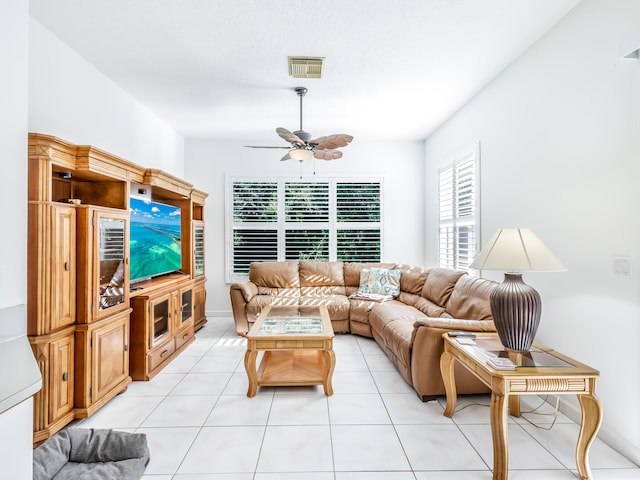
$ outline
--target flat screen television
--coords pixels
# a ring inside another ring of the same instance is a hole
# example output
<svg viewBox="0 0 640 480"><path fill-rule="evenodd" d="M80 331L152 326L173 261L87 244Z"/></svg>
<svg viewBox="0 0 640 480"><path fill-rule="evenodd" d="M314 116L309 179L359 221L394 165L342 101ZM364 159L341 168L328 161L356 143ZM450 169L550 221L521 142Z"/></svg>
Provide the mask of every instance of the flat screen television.
<svg viewBox="0 0 640 480"><path fill-rule="evenodd" d="M130 282L134 283L160 275L178 271L182 268L181 249L181 210L177 207L154 201L130 197Z"/></svg>

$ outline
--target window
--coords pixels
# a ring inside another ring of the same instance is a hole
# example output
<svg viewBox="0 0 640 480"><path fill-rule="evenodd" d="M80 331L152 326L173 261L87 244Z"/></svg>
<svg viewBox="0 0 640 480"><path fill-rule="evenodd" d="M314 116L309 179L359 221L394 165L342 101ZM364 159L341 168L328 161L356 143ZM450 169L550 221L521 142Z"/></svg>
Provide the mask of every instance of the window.
<svg viewBox="0 0 640 480"><path fill-rule="evenodd" d="M307 181L282 178L266 179L256 179L229 177L227 183L231 218L229 224L228 281L237 281L239 276L248 275L250 263L254 261L270 261L301 260L381 262L381 205L382 183L381 179L364 179L326 178Z"/></svg>
<svg viewBox="0 0 640 480"><path fill-rule="evenodd" d="M479 235L478 209L479 199L478 175L479 155L479 145L477 144L466 150L447 166L438 171L439 250L439 266L467 271L477 252Z"/></svg>

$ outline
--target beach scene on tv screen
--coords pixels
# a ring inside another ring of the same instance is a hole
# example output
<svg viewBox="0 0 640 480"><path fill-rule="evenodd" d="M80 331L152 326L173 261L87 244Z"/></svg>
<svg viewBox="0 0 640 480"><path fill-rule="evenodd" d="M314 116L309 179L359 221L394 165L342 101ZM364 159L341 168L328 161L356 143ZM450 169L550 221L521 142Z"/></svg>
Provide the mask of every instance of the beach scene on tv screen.
<svg viewBox="0 0 640 480"><path fill-rule="evenodd" d="M174 206L134 198L130 198L130 276L131 280L147 278L181 269L181 250L180 209Z"/></svg>

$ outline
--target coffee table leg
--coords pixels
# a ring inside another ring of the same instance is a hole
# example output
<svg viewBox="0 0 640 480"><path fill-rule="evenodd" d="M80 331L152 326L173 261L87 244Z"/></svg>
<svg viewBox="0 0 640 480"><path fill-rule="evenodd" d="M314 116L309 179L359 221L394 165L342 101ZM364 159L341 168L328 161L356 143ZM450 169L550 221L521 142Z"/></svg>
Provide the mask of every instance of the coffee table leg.
<svg viewBox="0 0 640 480"><path fill-rule="evenodd" d="M457 399L456 384L455 386L454 372L455 358L448 351L444 351L441 357L440 362L441 375L443 380L446 394L446 407L444 413L445 416L452 417L456 407Z"/></svg>
<svg viewBox="0 0 640 480"><path fill-rule="evenodd" d="M581 480L592 480L592 476L588 460L588 455L590 447L596 435L602 420L602 410L600 401L594 395L577 395L582 409L582 418L576 453L576 461L579 475Z"/></svg>
<svg viewBox="0 0 640 480"><path fill-rule="evenodd" d="M493 453L494 459L493 476L493 480L506 480L508 477L508 437L507 433L508 401L506 397L492 392L490 410L492 438L493 438Z"/></svg>
<svg viewBox="0 0 640 480"><path fill-rule="evenodd" d="M335 358L335 354L333 350L323 350L324 364L323 386L326 397L333 395L332 381L332 377L336 362Z"/></svg>
<svg viewBox="0 0 640 480"><path fill-rule="evenodd" d="M247 373L249 385L247 395L249 397L254 397L257 392L257 377L256 364L257 350L247 350L244 359L245 369Z"/></svg>

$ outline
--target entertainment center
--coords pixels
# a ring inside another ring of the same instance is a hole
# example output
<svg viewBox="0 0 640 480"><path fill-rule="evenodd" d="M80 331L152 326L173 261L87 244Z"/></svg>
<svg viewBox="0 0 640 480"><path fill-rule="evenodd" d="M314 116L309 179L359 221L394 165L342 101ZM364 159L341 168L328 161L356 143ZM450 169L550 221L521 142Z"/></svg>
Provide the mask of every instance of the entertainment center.
<svg viewBox="0 0 640 480"><path fill-rule="evenodd" d="M29 137L28 200L27 333L42 376L43 389L34 396L34 445L41 443L74 419L89 417L115 396L124 391L132 380L150 380L195 339L194 333L205 324L205 237L204 206L207 194L181 179L157 169L148 169L90 146L79 146L49 135L30 133Z"/></svg>

